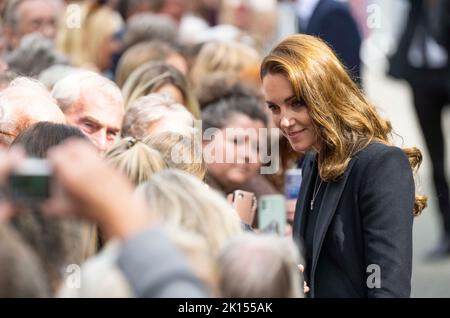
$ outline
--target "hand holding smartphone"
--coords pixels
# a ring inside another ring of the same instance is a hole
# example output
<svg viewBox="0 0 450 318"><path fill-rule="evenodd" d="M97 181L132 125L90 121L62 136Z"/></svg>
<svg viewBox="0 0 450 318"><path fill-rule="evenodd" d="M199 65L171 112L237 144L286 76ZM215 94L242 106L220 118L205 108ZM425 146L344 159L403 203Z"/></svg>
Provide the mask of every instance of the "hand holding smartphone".
<svg viewBox="0 0 450 318"><path fill-rule="evenodd" d="M253 222L255 215L257 205L256 204L256 199L255 195L251 192L240 190L235 190L234 192L230 193L227 197L228 200L240 216L242 222L246 224L251 226Z"/></svg>

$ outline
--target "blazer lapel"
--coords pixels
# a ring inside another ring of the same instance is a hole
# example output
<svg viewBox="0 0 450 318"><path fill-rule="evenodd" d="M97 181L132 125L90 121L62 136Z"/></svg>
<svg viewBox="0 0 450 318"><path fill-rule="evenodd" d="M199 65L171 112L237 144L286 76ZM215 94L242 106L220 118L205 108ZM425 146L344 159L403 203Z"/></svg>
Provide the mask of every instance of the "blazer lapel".
<svg viewBox="0 0 450 318"><path fill-rule="evenodd" d="M312 256L311 273L311 281L312 293L314 284L315 274L318 259L326 233L334 215L349 176L352 168L357 158L353 158L350 162L343 176L337 181L328 183L325 191L319 211L319 213L314 232L314 236Z"/></svg>

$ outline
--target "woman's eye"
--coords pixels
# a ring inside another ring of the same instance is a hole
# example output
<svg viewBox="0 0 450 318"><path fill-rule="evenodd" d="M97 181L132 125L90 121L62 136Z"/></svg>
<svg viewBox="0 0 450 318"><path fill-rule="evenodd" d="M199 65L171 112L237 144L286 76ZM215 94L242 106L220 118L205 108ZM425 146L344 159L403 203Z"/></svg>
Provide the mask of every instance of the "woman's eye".
<svg viewBox="0 0 450 318"><path fill-rule="evenodd" d="M268 104L268 108L274 113L274 112L278 111L279 107L278 109L278 106L272 104Z"/></svg>
<svg viewBox="0 0 450 318"><path fill-rule="evenodd" d="M294 108L299 108L305 106L305 103L299 100L296 100L292 102L291 106Z"/></svg>

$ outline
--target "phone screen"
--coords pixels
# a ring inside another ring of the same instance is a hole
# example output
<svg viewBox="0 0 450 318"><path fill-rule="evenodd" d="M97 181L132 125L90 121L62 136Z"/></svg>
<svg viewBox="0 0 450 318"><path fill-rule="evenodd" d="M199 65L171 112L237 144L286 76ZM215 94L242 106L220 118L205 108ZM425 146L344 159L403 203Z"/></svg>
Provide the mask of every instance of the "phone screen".
<svg viewBox="0 0 450 318"><path fill-rule="evenodd" d="M15 175L9 177L9 193L12 200L17 202L33 200L40 200L47 199L50 195L50 177L45 175Z"/></svg>
<svg viewBox="0 0 450 318"><path fill-rule="evenodd" d="M32 158L28 158L19 164L11 173L9 177L8 192L11 200L17 203L27 203L44 200L49 198L51 185L52 174L52 170L49 164L45 159Z"/></svg>
<svg viewBox="0 0 450 318"><path fill-rule="evenodd" d="M286 201L283 195L269 195L260 197L258 208L258 227L261 232L268 233L272 233L277 234L283 236L285 231L286 225Z"/></svg>
<svg viewBox="0 0 450 318"><path fill-rule="evenodd" d="M296 169L289 169L286 171L285 180L285 195L288 200L296 200L299 194L300 189L302 180L302 170L298 168Z"/></svg>

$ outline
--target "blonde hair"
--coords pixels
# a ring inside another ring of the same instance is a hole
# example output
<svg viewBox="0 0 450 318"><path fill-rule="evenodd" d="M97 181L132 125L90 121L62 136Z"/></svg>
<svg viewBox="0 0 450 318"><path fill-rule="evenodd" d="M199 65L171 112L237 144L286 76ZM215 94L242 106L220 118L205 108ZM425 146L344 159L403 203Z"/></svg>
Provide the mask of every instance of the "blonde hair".
<svg viewBox="0 0 450 318"><path fill-rule="evenodd" d="M105 155L106 161L123 173L136 186L146 181L155 173L168 167L167 166L162 156L159 152L140 140L132 137L128 137L117 141Z"/></svg>
<svg viewBox="0 0 450 318"><path fill-rule="evenodd" d="M168 169L153 175L147 182L138 187L137 193L145 198L150 210L158 216L164 224L170 224L178 226L184 229L198 234L204 238L207 242L211 255L217 255L228 239L242 232L241 225L239 217L228 202L217 192L209 188L203 183L193 176L183 171Z"/></svg>
<svg viewBox="0 0 450 318"><path fill-rule="evenodd" d="M195 139L196 137L193 133L191 136L187 136L173 132L162 132L148 137L143 141L147 144L160 152L164 158L169 167L182 170L191 174L202 180L204 179L206 172L206 167L202 155L201 136L198 144Z"/></svg>
<svg viewBox="0 0 450 318"><path fill-rule="evenodd" d="M156 93L159 88L166 84L170 84L178 88L183 96L185 108L198 120L200 117L200 111L197 99L194 96L187 78L176 68L164 62L149 62L134 70L123 85L122 92L125 102L125 109L127 109L140 97L145 96L151 93Z"/></svg>
<svg viewBox="0 0 450 318"><path fill-rule="evenodd" d="M260 57L257 51L251 47L237 42L229 41L214 41L206 44L202 47L195 61L190 74L191 80L196 90L201 86L202 80L207 81L208 76L218 72L230 76L237 76L244 69L252 67L259 64L260 60Z"/></svg>
<svg viewBox="0 0 450 318"><path fill-rule="evenodd" d="M80 25L77 27L70 27L67 23L59 30L56 42L57 48L63 53L69 57L76 66L81 66L89 64L93 64L99 67L101 63L98 53L106 40L110 38L123 27L123 21L119 14L111 9L107 6L98 4L93 1L84 1L81 5L81 10ZM74 13L68 11L66 16L63 21L70 21L69 15Z"/></svg>
<svg viewBox="0 0 450 318"><path fill-rule="evenodd" d="M126 50L119 60L116 73L116 78L115 80L118 86L122 88L130 74L137 68L145 63L155 61L164 61L172 54L176 54L176 51L168 44L164 42L156 40L136 44Z"/></svg>
<svg viewBox="0 0 450 318"><path fill-rule="evenodd" d="M219 296L218 285L218 269L216 259L211 254L206 239L197 233L183 229L179 226L169 225L165 225L163 228L165 233L171 240L181 251L186 256L190 270L207 286L211 296Z"/></svg>
<svg viewBox="0 0 450 318"><path fill-rule="evenodd" d="M292 35L282 41L265 57L261 66L261 78L269 74L281 74L287 77L297 98L307 107L321 145L319 156L319 172L322 179L326 181L335 181L344 173L352 157L373 142L379 142L391 146L391 136L392 128L390 122L381 117L367 99L357 85L353 82L345 68L328 45L318 38L306 35ZM418 169L422 160L420 150L416 148L403 149L410 161L412 169ZM413 214L418 215L426 206L426 196L416 196L416 202Z"/></svg>

